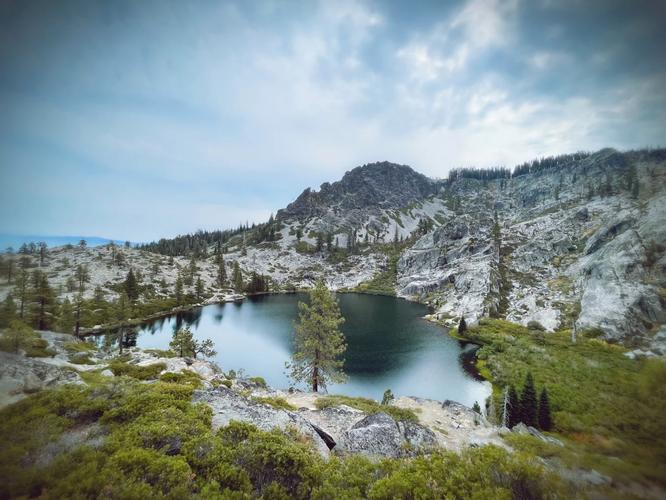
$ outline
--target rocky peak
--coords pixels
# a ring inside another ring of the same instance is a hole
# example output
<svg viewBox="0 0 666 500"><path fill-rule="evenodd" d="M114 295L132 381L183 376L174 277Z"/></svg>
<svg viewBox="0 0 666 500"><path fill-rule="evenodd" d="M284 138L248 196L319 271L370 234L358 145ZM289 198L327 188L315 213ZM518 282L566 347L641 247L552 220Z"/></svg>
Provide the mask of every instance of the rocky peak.
<svg viewBox="0 0 666 500"><path fill-rule="evenodd" d="M390 208L399 208L426 197L436 192L438 183L415 171L409 166L396 164L384 161L363 165L346 172L341 180L333 183L326 182L321 185L319 191L313 191L308 188L292 203L285 209L278 211L278 218L304 218L323 215L330 209L339 209L343 210L362 209L370 207L383 209Z"/></svg>

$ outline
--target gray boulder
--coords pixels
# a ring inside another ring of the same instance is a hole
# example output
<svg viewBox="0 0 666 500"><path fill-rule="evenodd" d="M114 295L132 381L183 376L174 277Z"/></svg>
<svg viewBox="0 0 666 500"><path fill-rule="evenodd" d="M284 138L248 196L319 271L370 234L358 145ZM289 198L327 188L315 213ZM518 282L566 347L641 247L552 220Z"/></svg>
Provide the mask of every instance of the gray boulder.
<svg viewBox="0 0 666 500"><path fill-rule="evenodd" d="M223 386L213 389L194 391L193 401L208 405L213 411L212 425L214 430L226 426L232 421L239 421L249 423L264 431L276 429L284 430L293 429L308 438L318 453L324 457L329 456L329 446L310 423L297 413L277 408L251 400Z"/></svg>
<svg viewBox="0 0 666 500"><path fill-rule="evenodd" d="M397 422L390 416L385 413L375 413L364 418L343 434L341 439L335 448L336 453L343 454L360 454L370 457L398 457L411 455L418 451L422 451L435 447L437 442L434 433L429 429L419 424L410 422Z"/></svg>

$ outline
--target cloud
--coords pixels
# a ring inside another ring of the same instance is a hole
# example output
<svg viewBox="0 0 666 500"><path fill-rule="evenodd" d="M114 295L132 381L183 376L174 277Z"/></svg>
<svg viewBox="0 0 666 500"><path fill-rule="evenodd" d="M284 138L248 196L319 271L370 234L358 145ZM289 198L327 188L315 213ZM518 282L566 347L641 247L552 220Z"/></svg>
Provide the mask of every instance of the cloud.
<svg viewBox="0 0 666 500"><path fill-rule="evenodd" d="M406 163L430 175L445 176L448 169L461 165L512 165L540 155L611 146L623 148L660 144L666 125L663 58L655 48L664 42L664 33L656 29L661 14L628 7L613 0L598 3L479 0L409 6L358 0L335 2L143 2L126 4L72 0L63 2L8 3L0 12L0 100L5 117L0 126L0 181L16 189L0 202L1 212L23 207L18 218L0 220L0 229L24 227L26 231L73 232L77 224L98 234L133 239L201 227L230 227L247 218L258 221L289 202L304 188L337 178L356 165L382 159Z"/></svg>

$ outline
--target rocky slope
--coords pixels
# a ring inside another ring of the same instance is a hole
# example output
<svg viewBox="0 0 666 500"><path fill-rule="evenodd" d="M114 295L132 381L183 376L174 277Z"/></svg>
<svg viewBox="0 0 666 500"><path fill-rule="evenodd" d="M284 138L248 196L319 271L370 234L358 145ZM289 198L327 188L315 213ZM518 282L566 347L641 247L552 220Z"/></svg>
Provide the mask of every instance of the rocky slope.
<svg viewBox="0 0 666 500"><path fill-rule="evenodd" d="M593 154L578 154L536 163L495 176L463 171L445 180L432 180L403 165L377 163L354 168L336 183L324 183L318 191L307 189L271 221L274 237L264 241L256 237L260 229L252 229L223 243L228 272L236 261L246 275L253 272L271 277L271 288L276 291L310 287L317 278L324 278L333 289L352 289L381 277L385 292L431 304L435 320L454 326L462 315L471 323L483 316L500 317L549 330L560 328L594 329L607 338L664 353L666 285L666 150L624 152L606 149ZM103 248L51 248L41 266L57 287L60 298L76 295L66 287L78 264L88 265L91 279L84 294L92 297L96 285L110 300L118 296L119 285L131 267L140 271L153 296L172 296L178 273L189 265L189 256L168 257L132 248L122 248L123 258L119 264L112 256L118 249ZM210 246L208 255L195 262L207 295L213 300L227 292L216 285L216 267ZM12 290L12 285L1 284L0 299ZM36 255L31 257L33 266L38 266ZM193 293L193 285L184 290Z"/></svg>

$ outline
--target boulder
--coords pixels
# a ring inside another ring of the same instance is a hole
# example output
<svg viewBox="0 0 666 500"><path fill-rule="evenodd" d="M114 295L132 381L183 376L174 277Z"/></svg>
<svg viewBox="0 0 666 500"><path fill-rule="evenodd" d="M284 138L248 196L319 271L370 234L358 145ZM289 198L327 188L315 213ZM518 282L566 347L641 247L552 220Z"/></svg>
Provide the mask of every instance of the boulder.
<svg viewBox="0 0 666 500"><path fill-rule="evenodd" d="M381 412L369 415L358 422L350 429L343 433L342 437L335 449L336 453L343 454L360 454L370 457L398 457L411 455L415 452L435 447L437 442L434 433L429 429L416 423L409 422L399 423L386 413Z"/></svg>
<svg viewBox="0 0 666 500"><path fill-rule="evenodd" d="M320 455L327 458L329 454L329 447L310 423L297 413L273 407L269 405L257 402L243 396L223 386L217 388L194 391L193 401L208 405L213 411L212 425L214 430L227 425L232 421L239 421L249 423L262 430L280 429L281 430L294 429L309 440Z"/></svg>

